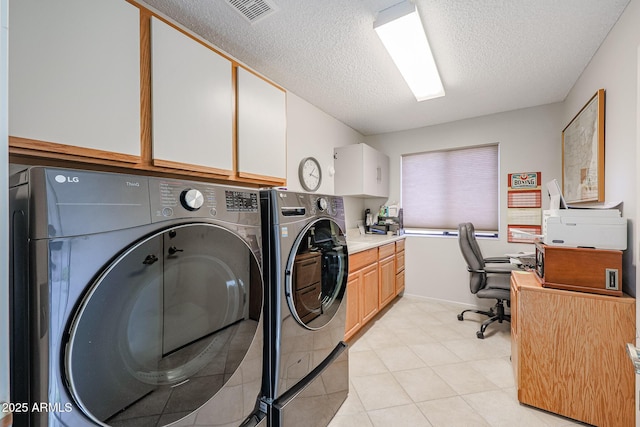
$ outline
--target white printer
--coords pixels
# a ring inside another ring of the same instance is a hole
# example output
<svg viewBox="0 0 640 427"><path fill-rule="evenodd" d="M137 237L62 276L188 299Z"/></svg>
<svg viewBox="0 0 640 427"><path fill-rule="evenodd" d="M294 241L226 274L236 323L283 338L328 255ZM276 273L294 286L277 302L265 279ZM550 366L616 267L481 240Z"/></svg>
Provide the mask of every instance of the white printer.
<svg viewBox="0 0 640 427"><path fill-rule="evenodd" d="M565 201L557 179L553 180L547 183L550 199L550 209L543 211L543 243L552 246L577 247L616 250L627 250L627 219L621 217L621 212L617 209L596 209L570 208Z"/></svg>
<svg viewBox="0 0 640 427"><path fill-rule="evenodd" d="M572 247L589 247L598 249L627 250L627 219L621 217L620 211L616 209L573 209L552 209L543 211L543 241L546 245Z"/></svg>

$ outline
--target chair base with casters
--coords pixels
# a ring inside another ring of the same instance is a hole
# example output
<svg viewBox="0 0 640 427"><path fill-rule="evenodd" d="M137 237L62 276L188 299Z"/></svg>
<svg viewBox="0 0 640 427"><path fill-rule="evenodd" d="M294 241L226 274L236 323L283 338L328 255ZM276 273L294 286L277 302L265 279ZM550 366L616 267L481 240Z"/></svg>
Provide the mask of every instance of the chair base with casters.
<svg viewBox="0 0 640 427"><path fill-rule="evenodd" d="M511 318L510 314L505 314L505 308L502 300L497 300L496 305L487 311L472 309L466 309L456 316L460 322L464 320L464 314L468 312L472 312L490 317L481 324L480 330L476 332L477 339L484 339L484 334L488 326L494 322L502 323L504 321L510 322ZM509 301L507 301L507 305L509 305Z"/></svg>
<svg viewBox="0 0 640 427"><path fill-rule="evenodd" d="M496 321L500 323L504 321L510 321L510 315L505 314L504 301L509 305L510 297L510 280L511 274L517 267L509 263L509 259L505 257L484 258L475 237L475 230L472 223L460 223L458 227L459 245L469 273L469 284L471 293L482 299L493 299L497 300L496 306L488 311L474 310L465 310L457 316L459 321L464 320L464 313L470 311L485 315L489 317L482 325L480 330L476 333L478 339L483 339L485 331L490 324Z"/></svg>

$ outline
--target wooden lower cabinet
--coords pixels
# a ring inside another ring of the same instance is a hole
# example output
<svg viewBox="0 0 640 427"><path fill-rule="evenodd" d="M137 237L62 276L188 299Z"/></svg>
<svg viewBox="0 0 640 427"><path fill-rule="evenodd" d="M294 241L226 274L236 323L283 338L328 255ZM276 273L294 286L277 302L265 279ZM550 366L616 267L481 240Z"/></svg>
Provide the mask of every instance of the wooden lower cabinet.
<svg viewBox="0 0 640 427"><path fill-rule="evenodd" d="M395 279L396 285L396 295L399 295L403 290L404 292L405 284L405 272L403 268L400 272L396 273L396 281Z"/></svg>
<svg viewBox="0 0 640 427"><path fill-rule="evenodd" d="M632 364L626 354L625 344L635 342L635 299L625 295L619 297L563 290L543 288L535 273L525 272L513 272L511 280L511 296L512 362L517 388L518 400L522 403L597 426L635 426L635 406L634 402L635 376Z"/></svg>
<svg viewBox="0 0 640 427"><path fill-rule="evenodd" d="M362 321L363 325L376 315L379 310L379 295L378 266L375 263L361 270L362 282L361 294L362 296Z"/></svg>
<svg viewBox="0 0 640 427"><path fill-rule="evenodd" d="M391 242L391 244L380 247L379 250L378 272L379 276L379 309L381 309L394 299L396 295L395 289L396 285L395 248L395 244Z"/></svg>
<svg viewBox="0 0 640 427"><path fill-rule="evenodd" d="M378 313L379 297L377 249L371 249L371 250L360 252L350 256L349 261L349 273L347 281L347 308L345 334L345 340L352 336L368 321Z"/></svg>
<svg viewBox="0 0 640 427"><path fill-rule="evenodd" d="M396 252L397 246L393 243L382 246L353 254L349 256L349 274L347 280L347 308L345 334L345 340L347 340L360 330L367 322L374 318L381 309L392 301L404 287L404 248L402 244L402 266L400 271Z"/></svg>
<svg viewBox="0 0 640 427"><path fill-rule="evenodd" d="M361 328L362 324L361 301L360 303L362 284L362 274L358 271L348 275L347 284L347 308L346 315L345 338L346 340Z"/></svg>
<svg viewBox="0 0 640 427"><path fill-rule="evenodd" d="M397 296L404 290L405 286L405 240L400 240L395 242L395 263L396 269L395 292Z"/></svg>

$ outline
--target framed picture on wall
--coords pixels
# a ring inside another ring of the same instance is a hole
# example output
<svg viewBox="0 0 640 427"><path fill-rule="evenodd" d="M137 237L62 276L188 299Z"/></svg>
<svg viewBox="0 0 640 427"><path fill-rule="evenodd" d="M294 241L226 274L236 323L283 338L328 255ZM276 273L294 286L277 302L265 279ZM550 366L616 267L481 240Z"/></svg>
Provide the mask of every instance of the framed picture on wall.
<svg viewBox="0 0 640 427"><path fill-rule="evenodd" d="M569 203L592 202L604 202L604 147L605 93L604 89L599 89L564 129L562 133L562 171L563 193L565 200Z"/></svg>

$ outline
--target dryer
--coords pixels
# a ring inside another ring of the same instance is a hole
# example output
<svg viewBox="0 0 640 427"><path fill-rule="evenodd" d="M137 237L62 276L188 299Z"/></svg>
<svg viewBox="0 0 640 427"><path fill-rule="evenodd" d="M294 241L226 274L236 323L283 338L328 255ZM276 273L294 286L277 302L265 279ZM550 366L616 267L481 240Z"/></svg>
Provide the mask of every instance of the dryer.
<svg viewBox="0 0 640 427"><path fill-rule="evenodd" d="M267 424L264 415L258 410L263 366L263 284L259 194L257 190L180 180L53 168L33 167L17 174L10 179L11 241L10 295L11 301L11 402L22 405L15 413L15 427L70 426L230 426Z"/></svg>
<svg viewBox="0 0 640 427"><path fill-rule="evenodd" d="M342 197L273 190L261 191L265 264L266 303L265 344L265 360L263 390L263 400L267 409L270 426L326 426L348 395L348 347L344 341L346 310L346 287L348 271L348 255L345 234L344 206Z"/></svg>

